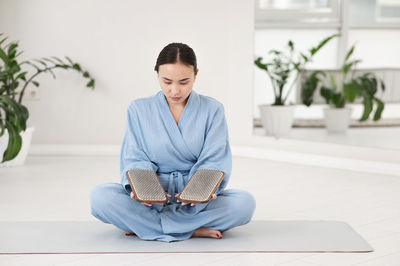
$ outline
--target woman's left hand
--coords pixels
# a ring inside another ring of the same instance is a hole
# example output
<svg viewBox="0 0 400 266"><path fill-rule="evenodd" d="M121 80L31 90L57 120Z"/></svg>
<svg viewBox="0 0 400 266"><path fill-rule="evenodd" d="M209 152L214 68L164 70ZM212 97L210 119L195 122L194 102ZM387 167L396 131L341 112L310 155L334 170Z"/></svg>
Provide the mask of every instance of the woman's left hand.
<svg viewBox="0 0 400 266"><path fill-rule="evenodd" d="M181 206L183 206L190 203L191 202L182 202ZM215 199L217 198L216 194L213 194L212 197L212 199L216 200ZM198 203L191 203L191 205L189 206L193 206ZM181 194L179 193L174 196L176 197L180 195ZM177 202L180 202L178 199Z"/></svg>

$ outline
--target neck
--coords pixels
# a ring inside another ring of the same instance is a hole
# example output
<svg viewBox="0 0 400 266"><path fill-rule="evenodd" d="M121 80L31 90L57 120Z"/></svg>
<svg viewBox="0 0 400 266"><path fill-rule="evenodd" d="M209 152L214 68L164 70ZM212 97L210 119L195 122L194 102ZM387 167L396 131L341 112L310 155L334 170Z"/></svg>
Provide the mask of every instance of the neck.
<svg viewBox="0 0 400 266"><path fill-rule="evenodd" d="M184 102L180 103L170 103L166 97L165 96L164 94L165 100L166 98L167 103L170 108L184 108L187 102L189 97L186 98Z"/></svg>

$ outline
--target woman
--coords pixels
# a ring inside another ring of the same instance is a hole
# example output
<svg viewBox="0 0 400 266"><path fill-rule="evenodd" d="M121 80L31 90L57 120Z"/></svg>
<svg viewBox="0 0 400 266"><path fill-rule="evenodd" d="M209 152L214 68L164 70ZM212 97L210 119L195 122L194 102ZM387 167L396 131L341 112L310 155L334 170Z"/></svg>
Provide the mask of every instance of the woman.
<svg viewBox="0 0 400 266"><path fill-rule="evenodd" d="M161 90L153 96L132 100L128 106L125 132L120 152L120 169L121 183L106 183L96 185L90 192L91 214L105 223L111 223L128 234L135 234L142 239L168 242L187 239L191 237L203 237L222 238L222 232L234 227L246 224L251 220L256 204L254 197L249 192L239 189L225 189L231 174L232 158L228 135L228 130L223 105L214 98L199 94L192 89L198 71L195 53L188 45L180 43L170 43L160 52L155 66ZM195 171L203 168L224 171L224 178L209 202L196 204L181 202L176 198ZM141 203L135 199L125 173L131 169L146 169L155 171L169 198L168 203L160 204Z"/></svg>

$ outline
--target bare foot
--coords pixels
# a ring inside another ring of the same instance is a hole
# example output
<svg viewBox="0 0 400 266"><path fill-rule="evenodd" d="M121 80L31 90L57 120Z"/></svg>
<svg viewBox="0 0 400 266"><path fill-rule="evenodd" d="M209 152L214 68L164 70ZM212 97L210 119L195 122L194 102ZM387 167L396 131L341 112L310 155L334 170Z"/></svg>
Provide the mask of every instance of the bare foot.
<svg viewBox="0 0 400 266"><path fill-rule="evenodd" d="M218 230L208 229L210 228L204 227L199 227L199 228L195 230L191 237L210 237L219 239L222 238L222 233Z"/></svg>
<svg viewBox="0 0 400 266"><path fill-rule="evenodd" d="M137 235L135 233L131 232L125 232L126 237L127 236L132 235Z"/></svg>

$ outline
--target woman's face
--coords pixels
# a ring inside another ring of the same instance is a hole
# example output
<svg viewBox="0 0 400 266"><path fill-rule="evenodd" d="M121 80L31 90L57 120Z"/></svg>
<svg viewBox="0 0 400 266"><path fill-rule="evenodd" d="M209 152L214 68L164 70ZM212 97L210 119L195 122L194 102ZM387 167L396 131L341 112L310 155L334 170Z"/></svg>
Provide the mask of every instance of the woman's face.
<svg viewBox="0 0 400 266"><path fill-rule="evenodd" d="M186 104L187 97L188 97L192 89L195 79L194 70L192 65L186 65L178 62L171 64L164 64L159 66L158 73L158 77L160 86L166 98L168 103L172 105L179 105Z"/></svg>

